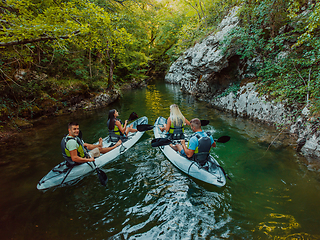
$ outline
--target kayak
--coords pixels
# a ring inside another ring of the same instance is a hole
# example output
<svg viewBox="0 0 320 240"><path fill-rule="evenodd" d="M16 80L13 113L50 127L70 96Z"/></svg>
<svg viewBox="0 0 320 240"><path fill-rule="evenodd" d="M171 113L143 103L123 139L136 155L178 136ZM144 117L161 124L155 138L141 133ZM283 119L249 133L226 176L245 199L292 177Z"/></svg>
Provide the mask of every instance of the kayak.
<svg viewBox="0 0 320 240"><path fill-rule="evenodd" d="M168 145L158 146L163 153L169 160L171 163L183 172L190 176L194 178L202 181L219 187L223 187L226 183L226 177L223 169L216 160L213 156L209 155L209 159L205 166L201 167L198 163L183 156L178 152L173 149ZM161 132L159 127L166 123L167 119L160 117L155 121L153 129L156 140L158 138L166 138L167 136L166 132ZM174 143L179 142L179 140L175 140ZM186 136L186 146L188 140Z"/></svg>
<svg viewBox="0 0 320 240"><path fill-rule="evenodd" d="M100 156L96 158L94 162L89 162L74 166L73 168L66 167L66 161L62 162L56 166L46 175L41 179L37 185L37 190L46 190L53 187L62 187L68 185L73 185L79 181L85 176L93 171L97 168L101 167L110 162L120 155L124 153L138 141L142 136L144 132L138 132L129 132L127 139L123 140L121 145L104 154L100 154ZM140 118L129 124L133 124L133 128L137 129L137 125L144 124L148 124L148 118L144 116ZM111 142L109 135L103 139L103 147L109 147L116 143Z"/></svg>

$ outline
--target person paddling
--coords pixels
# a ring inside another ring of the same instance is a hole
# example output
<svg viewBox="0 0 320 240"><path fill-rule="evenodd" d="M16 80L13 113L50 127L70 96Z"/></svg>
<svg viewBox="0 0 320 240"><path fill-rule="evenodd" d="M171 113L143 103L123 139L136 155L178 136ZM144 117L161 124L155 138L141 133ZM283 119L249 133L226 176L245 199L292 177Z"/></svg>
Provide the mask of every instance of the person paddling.
<svg viewBox="0 0 320 240"><path fill-rule="evenodd" d="M201 126L201 121L197 118L195 118L190 121L190 125L192 130L194 133L191 137L189 141L188 146L185 145L185 141L184 139L180 140L181 144L175 144L177 145L170 144L171 147L175 150L180 152L180 154L190 159L194 160L200 164L200 166L204 166L208 159L209 154L211 147L216 147L216 143L215 142L210 134L202 131Z"/></svg>
<svg viewBox="0 0 320 240"><path fill-rule="evenodd" d="M183 139L184 137L184 125L190 125L190 123L182 114L178 106L179 105L173 104L170 107L170 115L167 120L167 124L164 124L164 126L159 128L161 129L159 130L163 131L165 130L168 134L169 136L167 137L173 140Z"/></svg>

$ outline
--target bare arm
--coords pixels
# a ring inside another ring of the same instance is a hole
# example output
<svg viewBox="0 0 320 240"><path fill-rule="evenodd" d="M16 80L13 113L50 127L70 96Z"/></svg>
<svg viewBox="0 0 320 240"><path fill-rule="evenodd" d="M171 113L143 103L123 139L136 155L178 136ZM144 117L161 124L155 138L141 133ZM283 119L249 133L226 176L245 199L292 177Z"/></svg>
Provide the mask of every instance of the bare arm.
<svg viewBox="0 0 320 240"><path fill-rule="evenodd" d="M193 156L195 150L188 149L186 145L185 144L185 140L181 140L181 145L187 157L189 158Z"/></svg>
<svg viewBox="0 0 320 240"><path fill-rule="evenodd" d="M122 134L124 134L126 129L126 126L128 121L126 120L125 119L125 123L123 127L122 126L120 122L121 121L116 121L115 124L119 129Z"/></svg>
<svg viewBox="0 0 320 240"><path fill-rule="evenodd" d="M93 157L87 158L83 158L78 156L76 148L75 150L70 151L70 153L72 161L80 163L90 162L94 161L94 158Z"/></svg>
<svg viewBox="0 0 320 240"><path fill-rule="evenodd" d="M189 125L190 127L190 123L185 117L185 121L186 125Z"/></svg>
<svg viewBox="0 0 320 240"><path fill-rule="evenodd" d="M171 125L171 121L170 116L167 121L166 127L165 130L166 132L170 132L169 131Z"/></svg>

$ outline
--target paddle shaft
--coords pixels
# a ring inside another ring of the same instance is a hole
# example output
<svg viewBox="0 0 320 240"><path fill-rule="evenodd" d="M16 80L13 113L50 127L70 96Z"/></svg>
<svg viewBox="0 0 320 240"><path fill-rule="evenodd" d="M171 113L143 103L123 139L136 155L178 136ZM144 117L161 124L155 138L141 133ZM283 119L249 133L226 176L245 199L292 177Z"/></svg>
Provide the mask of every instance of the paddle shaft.
<svg viewBox="0 0 320 240"><path fill-rule="evenodd" d="M156 147L168 145L172 143L173 143L170 139L166 138L157 138L153 139L151 143L152 147ZM225 143L229 141L230 139L230 137L228 136L223 136L219 138L214 140L216 142L221 143Z"/></svg>
<svg viewBox="0 0 320 240"><path fill-rule="evenodd" d="M107 180L108 182L108 178L106 174L106 173L96 166L95 161L92 162L94 166L96 171L101 184L104 186L106 186ZM85 147L86 153L89 156L91 156L88 149L86 148L88 147Z"/></svg>
<svg viewBox="0 0 320 240"><path fill-rule="evenodd" d="M144 131L152 130L155 126L156 128L156 126L148 124L139 124L141 125L137 125L137 130L141 132ZM201 122L201 126L205 126L209 124L209 120L200 120ZM157 125L160 126L162 125Z"/></svg>
<svg viewBox="0 0 320 240"><path fill-rule="evenodd" d="M95 169L99 178L100 182L103 186L106 186L106 184L108 180L108 178L105 172L100 169L96 166L95 161L92 162L95 167Z"/></svg>

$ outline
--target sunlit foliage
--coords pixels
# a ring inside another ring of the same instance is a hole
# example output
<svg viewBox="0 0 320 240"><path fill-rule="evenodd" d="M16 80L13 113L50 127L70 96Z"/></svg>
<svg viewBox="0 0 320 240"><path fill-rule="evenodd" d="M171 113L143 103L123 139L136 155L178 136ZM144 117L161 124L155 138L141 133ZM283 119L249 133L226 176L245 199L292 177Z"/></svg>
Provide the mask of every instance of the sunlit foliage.
<svg viewBox="0 0 320 240"><path fill-rule="evenodd" d="M49 0L45 1L35 0L0 0L0 48L1 52L0 65L0 121L10 117L28 117L33 116L42 109L42 102L55 102L55 104L64 102L64 96L72 94L88 94L95 91L104 91L130 81L138 82L157 72L165 73L171 64L187 49L216 31L219 24L226 14L235 6L241 6L239 14L240 24L226 41L237 48L237 54L247 61L251 72L256 73L261 93L267 94L279 101L298 102L303 105L313 103L317 110L320 94L319 58L320 46L320 5L319 1L299 0L265 0L261 1L249 0L104 0Z"/></svg>

